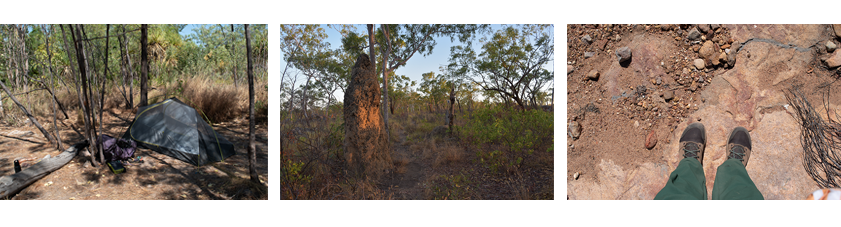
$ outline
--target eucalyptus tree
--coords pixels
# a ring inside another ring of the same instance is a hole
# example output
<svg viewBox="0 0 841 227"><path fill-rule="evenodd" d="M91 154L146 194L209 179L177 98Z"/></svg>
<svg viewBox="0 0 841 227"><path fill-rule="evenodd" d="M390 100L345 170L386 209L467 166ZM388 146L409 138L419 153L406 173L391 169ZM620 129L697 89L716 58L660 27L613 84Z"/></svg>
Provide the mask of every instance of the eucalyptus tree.
<svg viewBox="0 0 841 227"><path fill-rule="evenodd" d="M544 86L553 79L554 71L549 71L546 67L548 62L553 60L554 40L551 25L522 25L518 26L505 26L501 29L494 32L489 39L483 39L484 43L481 48L482 52L477 55L470 45L456 46L452 47L449 67L457 77L464 78L476 83L487 91L493 91L506 100L510 99L515 101L519 107L524 108L528 105L535 105L539 93Z"/></svg>
<svg viewBox="0 0 841 227"><path fill-rule="evenodd" d="M256 171L256 155L255 132L255 121L254 94L255 96L254 87L253 66L251 44L249 32L249 25L245 23L244 29L246 44L247 77L249 89L249 145L248 149L249 171L251 181L258 184L260 183L258 175Z"/></svg>
<svg viewBox="0 0 841 227"><path fill-rule="evenodd" d="M342 40L344 49L353 53L359 53L362 48L368 48L372 61L377 68L377 72L383 74L383 90L388 91L389 75L394 71L405 65L407 61L417 54L424 56L430 55L437 44L436 37L449 37L453 42L457 39L461 42L470 45L476 33L487 30L488 25L474 25L452 24L448 25L438 24L410 24L406 25L384 25L374 34L372 25L368 25L368 45L365 46L363 37L352 32ZM388 92L383 92L384 110L389 108L388 99ZM388 131L388 111L383 111L386 130ZM378 59L374 54L375 45L383 53ZM384 64L376 65L377 60Z"/></svg>
<svg viewBox="0 0 841 227"><path fill-rule="evenodd" d="M344 92L349 76L349 70L353 63L353 57L342 49L330 49L329 43L325 41L327 37L324 27L316 25L281 25L281 50L284 54L284 59L287 63L287 67L284 71L282 78L286 76L290 66L305 76L306 81L296 93L294 86L295 77L288 78L293 84L290 88L288 93L290 97L290 110L295 94L300 94L305 117L307 113L307 107L322 99L326 99L325 106L329 106L337 100L333 93L340 89Z"/></svg>

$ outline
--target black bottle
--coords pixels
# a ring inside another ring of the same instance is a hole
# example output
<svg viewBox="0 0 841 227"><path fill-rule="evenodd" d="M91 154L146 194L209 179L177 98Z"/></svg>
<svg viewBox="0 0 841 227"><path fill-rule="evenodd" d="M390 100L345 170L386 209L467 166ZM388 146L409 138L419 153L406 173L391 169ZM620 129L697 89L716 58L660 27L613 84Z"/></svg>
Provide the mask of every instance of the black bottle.
<svg viewBox="0 0 841 227"><path fill-rule="evenodd" d="M14 160L14 167L15 173L17 173L21 171L22 170L20 164L18 160Z"/></svg>

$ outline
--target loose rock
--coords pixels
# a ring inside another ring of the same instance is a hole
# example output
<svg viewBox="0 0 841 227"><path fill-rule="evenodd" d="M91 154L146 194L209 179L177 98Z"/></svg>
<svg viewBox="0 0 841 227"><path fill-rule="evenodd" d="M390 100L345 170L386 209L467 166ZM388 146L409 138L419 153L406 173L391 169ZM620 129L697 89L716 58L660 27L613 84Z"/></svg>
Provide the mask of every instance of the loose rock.
<svg viewBox="0 0 841 227"><path fill-rule="evenodd" d="M600 73L596 70L591 70L587 75L587 79L594 80L598 80L600 76Z"/></svg>
<svg viewBox="0 0 841 227"><path fill-rule="evenodd" d="M716 48L714 43L710 41L706 41L700 49L699 51L699 55L704 58L707 62L709 62L713 65L718 65L719 63L719 56L715 54L717 53L717 48Z"/></svg>
<svg viewBox="0 0 841 227"><path fill-rule="evenodd" d="M674 92L672 90L668 90L663 93L663 98L667 101L669 101L673 99L674 97Z"/></svg>
<svg viewBox="0 0 841 227"><path fill-rule="evenodd" d="M626 47L622 47L616 50L616 55L620 63L625 63L630 61L632 56L632 53L630 48Z"/></svg>
<svg viewBox="0 0 841 227"><path fill-rule="evenodd" d="M704 34L708 33L711 29L711 28L709 24L699 24L698 27Z"/></svg>
<svg viewBox="0 0 841 227"><path fill-rule="evenodd" d="M702 70L705 68L705 61L702 59L695 59L694 61L694 65L697 69Z"/></svg>
<svg viewBox="0 0 841 227"><path fill-rule="evenodd" d="M593 40L588 34L586 35L584 35L581 39L588 44L591 44Z"/></svg>
<svg viewBox="0 0 841 227"><path fill-rule="evenodd" d="M725 52L721 52L721 53L718 57L718 61L721 62L725 62L729 59L727 59L727 54Z"/></svg>
<svg viewBox="0 0 841 227"><path fill-rule="evenodd" d="M653 130L647 135L646 139L645 144L646 149L651 149L656 145L657 141L656 134L654 130Z"/></svg>
<svg viewBox="0 0 841 227"><path fill-rule="evenodd" d="M826 46L827 52L833 52L836 48L836 44L834 43L830 40L831 41L827 41Z"/></svg>
<svg viewBox="0 0 841 227"><path fill-rule="evenodd" d="M582 129L580 125L577 121L573 121L569 124L568 129L570 136L574 139L572 140L577 140L580 136Z"/></svg>
<svg viewBox="0 0 841 227"><path fill-rule="evenodd" d="M595 54L595 52L585 52L584 55L585 59L593 57Z"/></svg>
<svg viewBox="0 0 841 227"><path fill-rule="evenodd" d="M567 74L569 74L573 72L575 70L573 65L567 65Z"/></svg>
<svg viewBox="0 0 841 227"><path fill-rule="evenodd" d="M833 24L833 28L836 36L839 38L841 38L841 24Z"/></svg>
<svg viewBox="0 0 841 227"><path fill-rule="evenodd" d="M573 176L574 179L577 180L579 178L580 174L579 172L575 172Z"/></svg>
<svg viewBox="0 0 841 227"><path fill-rule="evenodd" d="M699 32L697 28L694 28L690 30L688 34L687 39L692 40L697 40L701 38L701 32Z"/></svg>
<svg viewBox="0 0 841 227"><path fill-rule="evenodd" d="M824 61L827 63L827 67L832 68L839 67L837 66L841 65L841 51L835 53L831 55L833 56Z"/></svg>
<svg viewBox="0 0 841 227"><path fill-rule="evenodd" d="M710 27L711 25L711 29L716 30L721 27L720 26L719 24L711 24Z"/></svg>

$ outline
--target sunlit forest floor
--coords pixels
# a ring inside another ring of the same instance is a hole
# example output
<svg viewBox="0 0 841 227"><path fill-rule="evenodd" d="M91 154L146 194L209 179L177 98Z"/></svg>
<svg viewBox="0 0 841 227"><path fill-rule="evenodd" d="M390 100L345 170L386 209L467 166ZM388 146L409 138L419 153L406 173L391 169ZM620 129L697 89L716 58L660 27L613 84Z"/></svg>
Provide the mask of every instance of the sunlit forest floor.
<svg viewBox="0 0 841 227"><path fill-rule="evenodd" d="M357 178L348 174L342 156L342 117L340 111L311 111L309 119L292 117L289 124L281 123L282 146L281 189L281 199L554 199L554 152L551 148L553 139L552 124L552 111L532 110L522 115L543 117L541 129L508 127L509 131L499 138L510 139L517 135L532 134L529 146L512 147L510 143L498 140L476 143L481 130L477 130L480 117L474 116L481 111L456 110L455 124L457 129L450 135L446 130L446 116L443 112L395 110L395 114L389 120L391 134L389 139L393 166L381 179ZM499 116L500 120L510 119L519 112L497 109L485 109L484 113ZM526 152L531 147L534 152ZM471 118L477 119L469 124Z"/></svg>
<svg viewBox="0 0 841 227"><path fill-rule="evenodd" d="M262 185L255 185L249 181L247 156L248 136L247 94L247 84L234 88L232 84L217 84L210 85L237 91L232 97L240 108L230 108L231 115L223 122L213 122L212 128L235 144L236 154L221 162L199 167L147 149L138 149L136 155L145 162L126 166L126 173L113 174L107 166L92 167L87 163L88 159L79 154L66 165L29 186L10 199L59 199L63 200L106 199L267 199L268 172L267 133L267 112L258 110L256 120L257 169ZM0 127L0 176L14 174L12 163L16 158L31 158L40 159L47 155L55 156L62 153L46 141L37 128L4 102L5 116ZM116 89L108 95L103 114L105 134L120 138L134 118L136 109L126 109L123 96ZM59 99L69 108L67 120L59 110L58 124L64 149L83 140L82 135L73 130L84 133L84 124L72 101L77 96L59 91ZM34 95L30 101L39 123L52 133L55 126L52 122L52 107L47 96ZM149 95L151 103L170 97L186 98L183 91L176 92L161 86L155 86ZM258 93L258 100L266 102L265 92ZM180 88L172 83L168 88ZM184 85L181 89L195 89ZM18 96L23 103L26 97ZM135 102L139 100L136 93Z"/></svg>

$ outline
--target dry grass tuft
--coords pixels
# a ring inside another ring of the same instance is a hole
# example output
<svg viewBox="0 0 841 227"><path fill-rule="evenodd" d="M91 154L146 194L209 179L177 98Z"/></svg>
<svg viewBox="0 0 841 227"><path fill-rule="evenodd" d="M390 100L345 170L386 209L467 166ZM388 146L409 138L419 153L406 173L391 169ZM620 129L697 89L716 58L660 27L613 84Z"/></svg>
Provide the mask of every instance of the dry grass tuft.
<svg viewBox="0 0 841 227"><path fill-rule="evenodd" d="M212 122L224 122L236 117L243 111L240 104L242 101L237 91L232 84L217 84L206 78L190 77L183 80L183 85L182 97L188 100L183 100L184 102L203 113ZM245 102L247 103L247 97Z"/></svg>
<svg viewBox="0 0 841 227"><path fill-rule="evenodd" d="M464 150L456 145L448 143L440 147L436 157L433 163L436 166L443 164L456 163L463 161L465 157Z"/></svg>
<svg viewBox="0 0 841 227"><path fill-rule="evenodd" d="M407 166L410 161L410 160L407 154L402 152L395 152L397 153L393 153L392 158L393 163L397 173L402 174L406 172L407 170Z"/></svg>

